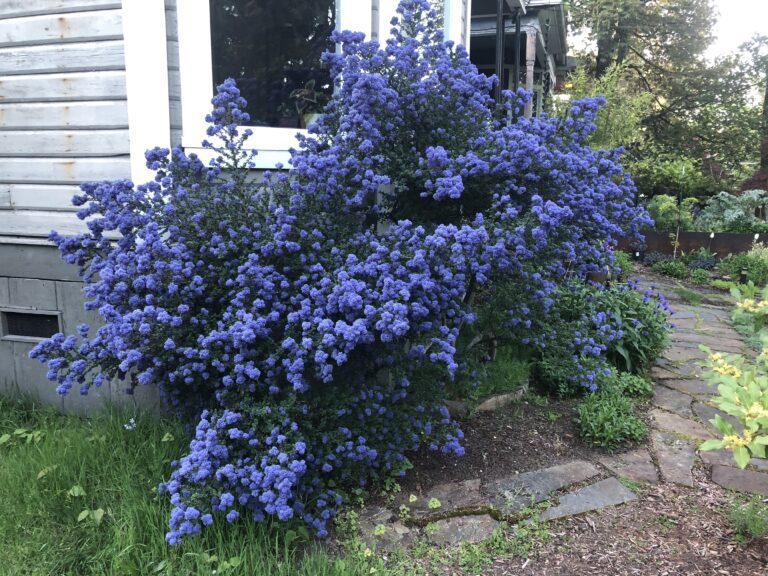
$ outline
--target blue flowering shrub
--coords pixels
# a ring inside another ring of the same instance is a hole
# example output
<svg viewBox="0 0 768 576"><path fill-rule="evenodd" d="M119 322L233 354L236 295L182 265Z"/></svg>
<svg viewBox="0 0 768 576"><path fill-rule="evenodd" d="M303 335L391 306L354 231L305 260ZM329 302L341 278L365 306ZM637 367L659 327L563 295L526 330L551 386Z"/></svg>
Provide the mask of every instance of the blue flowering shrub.
<svg viewBox="0 0 768 576"><path fill-rule="evenodd" d="M267 517L304 520L322 536L342 499L343 489L403 470L407 452L421 445L460 455L462 433L443 407L444 389L463 361L456 342L482 312L492 318L485 327L512 341L531 342L534 319L547 317L561 277L611 265L610 248L621 235L634 235L648 220L633 204L633 185L618 163L618 152L591 149L585 144L601 100L576 101L566 119L521 117L526 94L507 93L498 108L489 97L493 82L475 69L464 49L443 41L438 16L425 0L402 0L391 38L382 47L351 31L334 34L342 50L325 57L338 86L323 115L291 154L291 169L253 179L249 173L253 154L248 151L245 104L232 80L222 83L213 101L207 146L219 155L209 165L179 149L148 151L146 164L157 173L153 181L139 187L126 180L86 184L75 201L90 232L71 238L52 233L65 261L79 266L91 310L97 310L105 323L94 332L82 325L78 335L57 335L36 347L32 356L48 363L49 375L64 395L75 385L83 394L116 378L129 386L157 386L170 406L196 426L187 454L174 463L172 477L161 486L173 504L167 540L173 544L213 522L246 514L257 522ZM430 369L436 377L417 378Z"/></svg>

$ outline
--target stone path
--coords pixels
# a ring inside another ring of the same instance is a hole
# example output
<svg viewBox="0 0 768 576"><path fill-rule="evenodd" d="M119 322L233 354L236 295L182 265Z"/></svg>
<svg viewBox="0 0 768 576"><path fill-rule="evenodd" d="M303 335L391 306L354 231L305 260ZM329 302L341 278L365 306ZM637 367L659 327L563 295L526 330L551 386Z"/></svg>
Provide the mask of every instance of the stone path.
<svg viewBox="0 0 768 576"><path fill-rule="evenodd" d="M710 421L719 412L710 402L716 390L701 378L700 362L706 355L697 347L703 343L716 351L750 354L741 336L731 327L729 309L705 304L693 306L672 300L675 285L656 286L671 301L674 311L671 344L652 370L655 388L650 412L651 430L649 446L618 455L599 457L595 463L580 460L487 482L480 478L435 486L421 497L402 494L388 507L367 507L360 515L360 526L364 541L380 550L390 550L406 546L421 536L436 545L454 545L464 542L478 542L490 537L502 522L518 523L534 517L534 508L546 501L550 506L539 512L539 519L545 521L589 512L634 501L637 497L619 478L645 483L667 482L694 487L693 468L700 464L711 468L711 481L726 488L768 497L768 459L752 459L746 471L737 468L729 451L697 453L697 444L716 435ZM650 282L641 278L641 286Z"/></svg>

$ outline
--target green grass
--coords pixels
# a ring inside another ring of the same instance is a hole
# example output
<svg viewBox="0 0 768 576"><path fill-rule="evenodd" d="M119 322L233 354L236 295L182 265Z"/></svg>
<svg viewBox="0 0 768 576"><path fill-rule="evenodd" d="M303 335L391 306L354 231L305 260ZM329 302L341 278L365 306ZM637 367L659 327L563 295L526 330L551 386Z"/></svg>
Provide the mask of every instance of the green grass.
<svg viewBox="0 0 768 576"><path fill-rule="evenodd" d="M165 496L157 494L156 485L170 474L170 462L184 453L187 443L180 425L150 417L137 417L134 430L123 428L132 415L117 411L89 420L63 415L31 405L0 400L0 572L6 576L71 575L186 575L190 574L273 575L345 575L368 574L381 563L373 555L352 554L345 558L335 558L305 540L288 543L285 528L242 520L230 525L220 518L200 536L171 547L163 541L170 506Z"/></svg>
<svg viewBox="0 0 768 576"><path fill-rule="evenodd" d="M692 305L700 305L704 299L704 295L697 292L689 289L682 286L678 286L674 291L680 299L681 299Z"/></svg>

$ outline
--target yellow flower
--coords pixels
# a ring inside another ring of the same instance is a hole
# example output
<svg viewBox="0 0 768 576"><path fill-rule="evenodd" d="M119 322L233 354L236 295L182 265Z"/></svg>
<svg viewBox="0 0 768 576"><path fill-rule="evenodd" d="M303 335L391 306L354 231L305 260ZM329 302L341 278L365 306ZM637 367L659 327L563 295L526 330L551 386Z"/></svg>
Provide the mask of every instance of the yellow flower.
<svg viewBox="0 0 768 576"><path fill-rule="evenodd" d="M735 448L745 446L751 442L737 435L726 435L723 439L727 448Z"/></svg>
<svg viewBox="0 0 768 576"><path fill-rule="evenodd" d="M766 417L768 417L768 410L758 403L756 402L750 406L745 415L745 419L756 419Z"/></svg>

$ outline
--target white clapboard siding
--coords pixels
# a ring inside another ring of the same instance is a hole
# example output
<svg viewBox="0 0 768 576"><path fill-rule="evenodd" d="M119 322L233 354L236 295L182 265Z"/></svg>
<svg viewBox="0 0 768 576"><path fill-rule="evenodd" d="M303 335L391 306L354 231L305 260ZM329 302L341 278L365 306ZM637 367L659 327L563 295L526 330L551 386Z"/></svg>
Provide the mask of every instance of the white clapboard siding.
<svg viewBox="0 0 768 576"><path fill-rule="evenodd" d="M4 211L0 210L0 236L46 237L53 230L65 235L71 235L86 232L87 228L84 222L78 219L74 213L66 212L12 210Z"/></svg>
<svg viewBox="0 0 768 576"><path fill-rule="evenodd" d="M122 18L120 9L94 12L81 12L59 15L44 15L0 20L0 47L23 45L34 45L83 41L106 40L122 39Z"/></svg>
<svg viewBox="0 0 768 576"><path fill-rule="evenodd" d="M58 130L30 131L0 131L0 157L54 157L115 156L129 154L129 137L127 128L116 130L73 130L62 131Z"/></svg>
<svg viewBox="0 0 768 576"><path fill-rule="evenodd" d="M110 180L120 178L128 178L130 174L130 162L128 156L109 158L3 158L0 162L0 182L11 183L68 184L76 184L86 181Z"/></svg>
<svg viewBox="0 0 768 576"><path fill-rule="evenodd" d="M72 204L72 197L81 192L77 185L37 185L15 184L0 184L0 209L33 210L74 211L80 209ZM1 219L4 213L0 212Z"/></svg>
<svg viewBox="0 0 768 576"><path fill-rule="evenodd" d="M22 103L0 104L0 130L73 128L82 129L105 128L128 128L128 123L126 102L122 100L112 100L110 101L97 101L53 103Z"/></svg>
<svg viewBox="0 0 768 576"><path fill-rule="evenodd" d="M181 79L179 71L177 67L175 70L169 69L168 78L169 76L169 95L171 99L181 100Z"/></svg>
<svg viewBox="0 0 768 576"><path fill-rule="evenodd" d="M166 20L167 38L170 42L171 40L178 41L178 29L177 14L175 6L172 9L166 6L166 12L165 10Z"/></svg>
<svg viewBox="0 0 768 576"><path fill-rule="evenodd" d="M124 68L123 40L118 40L26 47L0 48L0 75L64 72L92 71L105 70L119 70Z"/></svg>
<svg viewBox="0 0 768 576"><path fill-rule="evenodd" d="M91 10L120 8L121 4L120 0L3 0L0 3L0 18L17 18L31 15L46 14L53 14L84 11Z"/></svg>
<svg viewBox="0 0 768 576"><path fill-rule="evenodd" d="M126 96L125 70L116 71L44 74L9 76L0 76L0 102L39 102L101 100L124 100Z"/></svg>

